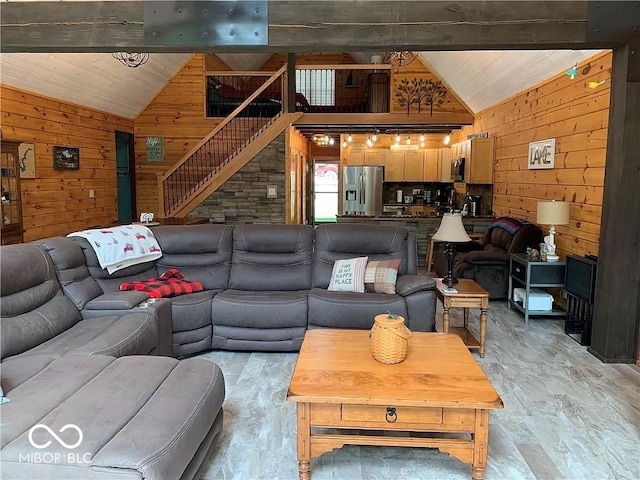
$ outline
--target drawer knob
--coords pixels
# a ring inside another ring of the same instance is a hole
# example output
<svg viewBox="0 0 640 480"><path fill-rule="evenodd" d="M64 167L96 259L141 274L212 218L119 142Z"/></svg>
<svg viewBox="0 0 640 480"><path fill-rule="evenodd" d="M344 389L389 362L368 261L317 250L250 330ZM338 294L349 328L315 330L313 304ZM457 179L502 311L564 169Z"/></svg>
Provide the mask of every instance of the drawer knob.
<svg viewBox="0 0 640 480"><path fill-rule="evenodd" d="M386 415L385 417L387 422L392 423L396 422L397 419L396 408L392 407L387 407L386 411Z"/></svg>

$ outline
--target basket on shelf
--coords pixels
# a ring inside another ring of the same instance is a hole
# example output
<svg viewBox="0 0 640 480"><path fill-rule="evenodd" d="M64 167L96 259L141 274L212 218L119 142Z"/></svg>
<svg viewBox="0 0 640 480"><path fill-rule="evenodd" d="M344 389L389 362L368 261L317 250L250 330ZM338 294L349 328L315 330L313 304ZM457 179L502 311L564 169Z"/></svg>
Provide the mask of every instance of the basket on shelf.
<svg viewBox="0 0 640 480"><path fill-rule="evenodd" d="M376 361L386 364L394 364L402 362L405 358L407 352L408 340L412 333L404 324L405 319L401 316L388 313L375 316L375 321L370 333L371 345L371 352Z"/></svg>

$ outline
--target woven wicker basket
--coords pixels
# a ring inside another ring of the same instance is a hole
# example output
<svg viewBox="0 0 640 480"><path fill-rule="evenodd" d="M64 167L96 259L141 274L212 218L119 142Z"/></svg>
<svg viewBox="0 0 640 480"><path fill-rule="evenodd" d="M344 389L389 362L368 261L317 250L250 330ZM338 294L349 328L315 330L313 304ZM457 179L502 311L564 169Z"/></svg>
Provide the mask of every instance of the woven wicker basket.
<svg viewBox="0 0 640 480"><path fill-rule="evenodd" d="M400 316L393 317L386 314L382 314L375 317L375 322L372 328L370 336L371 340L371 349L374 359L385 364L395 364L401 362L406 358L408 339L412 334L404 324L405 319Z"/></svg>

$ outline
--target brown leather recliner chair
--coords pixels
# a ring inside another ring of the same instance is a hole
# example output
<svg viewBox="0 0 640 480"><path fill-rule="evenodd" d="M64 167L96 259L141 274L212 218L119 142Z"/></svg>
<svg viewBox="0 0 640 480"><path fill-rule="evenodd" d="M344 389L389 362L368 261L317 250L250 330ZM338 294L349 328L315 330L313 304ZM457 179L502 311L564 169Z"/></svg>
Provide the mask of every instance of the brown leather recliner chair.
<svg viewBox="0 0 640 480"><path fill-rule="evenodd" d="M508 292L509 260L512 253L524 253L527 247L538 248L543 239L542 231L539 226L508 217L499 217L491 224L487 233L481 243L475 241L464 244L455 244L456 254L453 263L453 270L455 278L471 278L489 292L490 299L500 299L507 298ZM447 273L447 260L443 252L443 247L434 252L434 267L438 276L443 278Z"/></svg>

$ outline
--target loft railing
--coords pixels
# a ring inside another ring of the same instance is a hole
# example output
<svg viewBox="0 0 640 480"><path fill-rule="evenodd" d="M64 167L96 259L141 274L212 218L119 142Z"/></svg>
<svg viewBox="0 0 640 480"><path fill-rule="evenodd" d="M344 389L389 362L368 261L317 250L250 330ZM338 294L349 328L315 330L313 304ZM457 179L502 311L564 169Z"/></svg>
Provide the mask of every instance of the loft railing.
<svg viewBox="0 0 640 480"><path fill-rule="evenodd" d="M296 67L296 104L295 111L311 113L389 113L390 85L390 65L353 65L304 66ZM225 117L246 98L263 85L271 73L259 72L225 72L206 72L207 96L207 117ZM262 92L253 108L261 110L277 109L282 102L282 91L274 86L270 86ZM251 110L244 113L249 116Z"/></svg>
<svg viewBox="0 0 640 480"><path fill-rule="evenodd" d="M286 99L284 90L286 83L286 66L269 77L252 93L235 107L223 121L182 159L164 175L160 177L158 182L159 196L163 204L162 216L170 217L193 195L206 185L217 172L228 163L286 110L286 102L277 102L277 107L271 104L265 104L263 94L268 89L277 89L280 93L280 98Z"/></svg>

